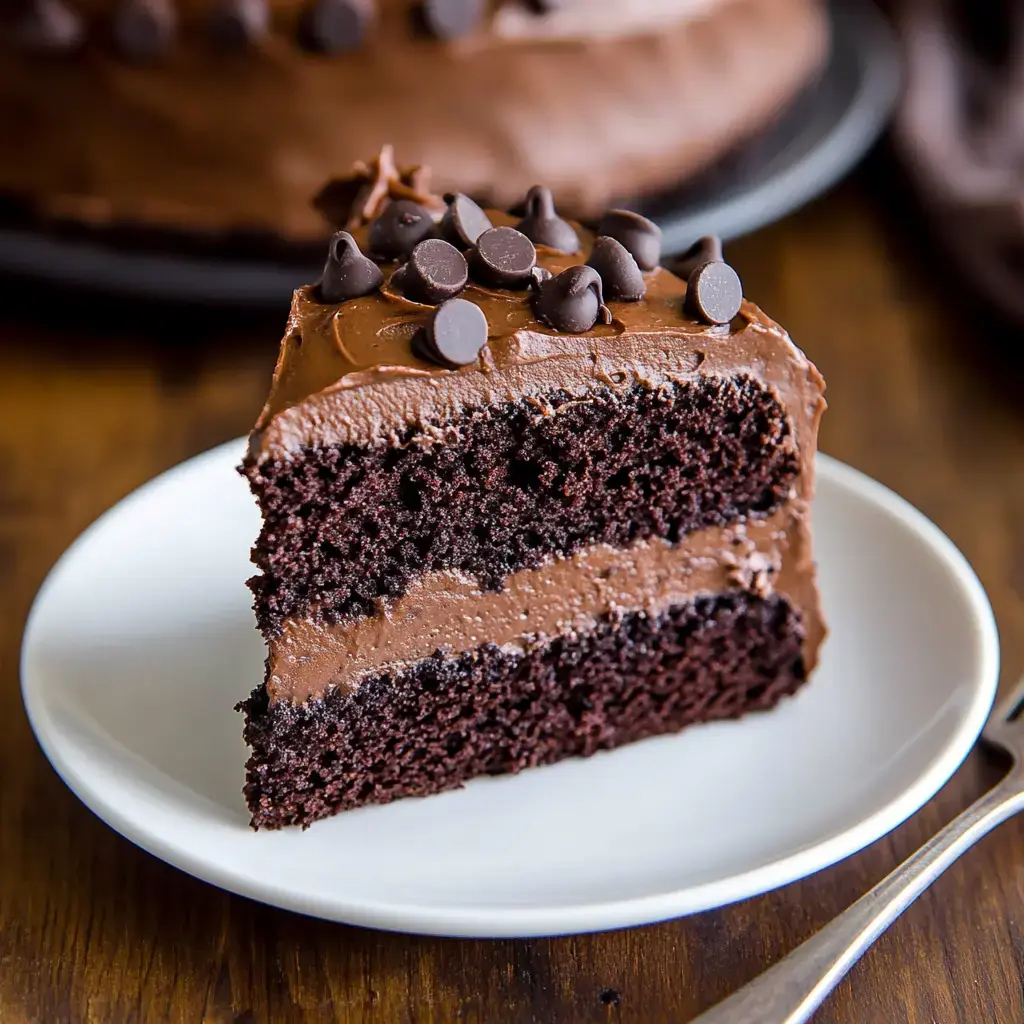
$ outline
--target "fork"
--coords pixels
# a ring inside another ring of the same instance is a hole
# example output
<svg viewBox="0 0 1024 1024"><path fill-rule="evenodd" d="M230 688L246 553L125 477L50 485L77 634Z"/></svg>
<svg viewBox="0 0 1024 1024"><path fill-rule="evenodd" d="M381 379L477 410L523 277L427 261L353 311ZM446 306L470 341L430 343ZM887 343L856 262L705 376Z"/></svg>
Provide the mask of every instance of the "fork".
<svg viewBox="0 0 1024 1024"><path fill-rule="evenodd" d="M1012 692L991 714L982 732L983 741L1009 755L1013 763L1006 776L850 907L770 969L694 1020L691 1024L804 1024L878 936L951 864L995 827L1024 808L1024 716L1015 721L1024 704L1024 677Z"/></svg>

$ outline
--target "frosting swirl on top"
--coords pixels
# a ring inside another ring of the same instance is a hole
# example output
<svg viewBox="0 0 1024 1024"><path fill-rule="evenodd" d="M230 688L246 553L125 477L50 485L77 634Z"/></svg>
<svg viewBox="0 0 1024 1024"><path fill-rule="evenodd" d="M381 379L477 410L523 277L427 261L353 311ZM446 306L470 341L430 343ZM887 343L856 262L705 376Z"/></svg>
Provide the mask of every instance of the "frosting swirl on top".
<svg viewBox="0 0 1024 1024"><path fill-rule="evenodd" d="M338 304L322 304L313 285L296 291L270 394L251 438L250 458L259 461L314 444L372 444L389 440L411 428L428 432L459 417L462 411L527 398L543 409L543 395L555 388L582 395L596 384L623 390L637 383L652 387L701 374L748 375L775 389L784 407L801 410L793 416L796 443L810 455L814 444L805 444L824 407L822 378L781 327L746 300L731 324L716 326L698 322L683 311L687 283L663 267L645 275L646 293L640 301L608 301L612 319L580 334L560 333L536 318L528 289L497 289L471 281L460 295L480 306L488 322L488 340L475 363L452 370L430 361L413 342L435 307L411 300L394 285L395 266L383 266L384 282L380 291ZM537 265L553 275L586 262L594 241L593 234L580 227L581 252L569 255L537 246ZM515 217L492 209L487 212L494 226L513 225ZM353 232L365 251L368 227Z"/></svg>

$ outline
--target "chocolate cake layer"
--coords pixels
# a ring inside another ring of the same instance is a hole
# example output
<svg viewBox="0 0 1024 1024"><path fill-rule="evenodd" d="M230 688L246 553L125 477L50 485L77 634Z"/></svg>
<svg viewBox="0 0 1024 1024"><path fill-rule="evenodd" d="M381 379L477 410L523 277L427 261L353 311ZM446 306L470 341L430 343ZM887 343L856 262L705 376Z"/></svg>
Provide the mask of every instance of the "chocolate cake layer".
<svg viewBox="0 0 1024 1024"><path fill-rule="evenodd" d="M788 499L801 466L789 424L775 396L747 376L730 379L702 377L652 388L637 385L624 392L595 387L582 402L564 391L547 394L543 413L527 400L467 411L459 422L421 426L415 434L434 433L438 443L415 443L412 430L402 432L393 446L309 448L300 459L266 460L249 475L265 524L253 557L263 573L254 580L259 626L271 636L280 633L284 620L311 616L329 623L375 612L377 600L397 598L421 574L451 569L474 575L486 589L499 589L505 577L550 555L568 555L589 544L625 545L654 536L676 543L692 530L770 513Z"/></svg>
<svg viewBox="0 0 1024 1024"><path fill-rule="evenodd" d="M262 687L239 706L246 714L245 739L252 748L245 791L254 827L275 828L293 824L306 825L339 810L453 789L478 775L509 773L676 730L692 723L732 717L772 706L806 679L801 616L785 599L734 592L701 597L653 616L641 611L605 616L591 631L554 637L526 650L487 644L453 658L437 653L395 673L368 678L353 692L337 689L303 704L271 703Z"/></svg>
<svg viewBox="0 0 1024 1024"><path fill-rule="evenodd" d="M807 508L796 501L763 520L704 529L687 537L685 544L671 544L660 539L638 542L622 549L603 544L584 549L570 558L551 558L538 567L507 576L500 590L484 591L475 578L449 570L419 577L401 599L381 603L375 614L331 626L306 619L286 620L281 635L269 638L266 688L269 699L300 703L334 688L350 693L366 679L385 670L394 673L442 649L448 655L465 653L487 642L527 650L535 638L590 631L605 617L629 608L654 616L706 594L741 589L761 598L776 592L801 612L805 629L804 664L809 673L814 667L824 628L816 603Z"/></svg>

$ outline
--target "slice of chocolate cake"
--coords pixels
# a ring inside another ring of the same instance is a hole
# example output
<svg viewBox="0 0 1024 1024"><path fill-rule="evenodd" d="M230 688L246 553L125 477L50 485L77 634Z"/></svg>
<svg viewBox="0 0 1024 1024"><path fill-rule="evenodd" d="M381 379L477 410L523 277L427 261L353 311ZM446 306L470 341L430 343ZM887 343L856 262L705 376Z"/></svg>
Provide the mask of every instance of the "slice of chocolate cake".
<svg viewBox="0 0 1024 1024"><path fill-rule="evenodd" d="M512 772L773 705L808 679L823 635L811 550L810 517L817 425L824 406L821 376L781 328L741 296L740 281L712 244L697 246L678 276L658 266L659 232L640 217L611 210L592 233L559 218L545 189L530 190L521 218L481 209L463 196L449 196L446 213L379 187L359 194L352 232L335 234L321 283L297 290L268 400L254 431L244 469L264 515L252 585L258 622L269 648L265 681L241 706L251 755L245 789L254 827L302 826L343 809L454 788L477 775Z"/></svg>

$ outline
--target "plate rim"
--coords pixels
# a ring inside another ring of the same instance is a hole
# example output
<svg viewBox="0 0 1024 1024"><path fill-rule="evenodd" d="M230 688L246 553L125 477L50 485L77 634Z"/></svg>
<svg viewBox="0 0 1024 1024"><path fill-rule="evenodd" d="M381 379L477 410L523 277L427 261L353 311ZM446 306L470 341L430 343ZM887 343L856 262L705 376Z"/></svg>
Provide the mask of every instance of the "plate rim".
<svg viewBox="0 0 1024 1024"><path fill-rule="evenodd" d="M829 867L876 842L906 820L940 790L973 749L997 694L1000 657L997 624L985 590L967 559L937 525L905 499L873 478L821 452L817 454L816 473L847 491L853 491L899 521L917 535L943 564L970 607L979 653L970 702L952 736L911 785L869 815L802 850L727 877L633 898L542 906L402 904L338 898L330 893L310 895L193 854L184 844L175 845L111 802L65 755L59 729L51 717L42 688L32 683L28 666L39 612L65 565L113 513L173 475L194 467L194 463L240 453L245 440L235 439L176 465L134 490L101 515L73 541L49 571L34 600L26 622L19 661L22 697L29 723L45 756L69 789L98 818L141 849L200 880L240 896L313 917L382 930L425 935L476 938L510 938L577 934L649 924L710 910L768 892Z"/></svg>

